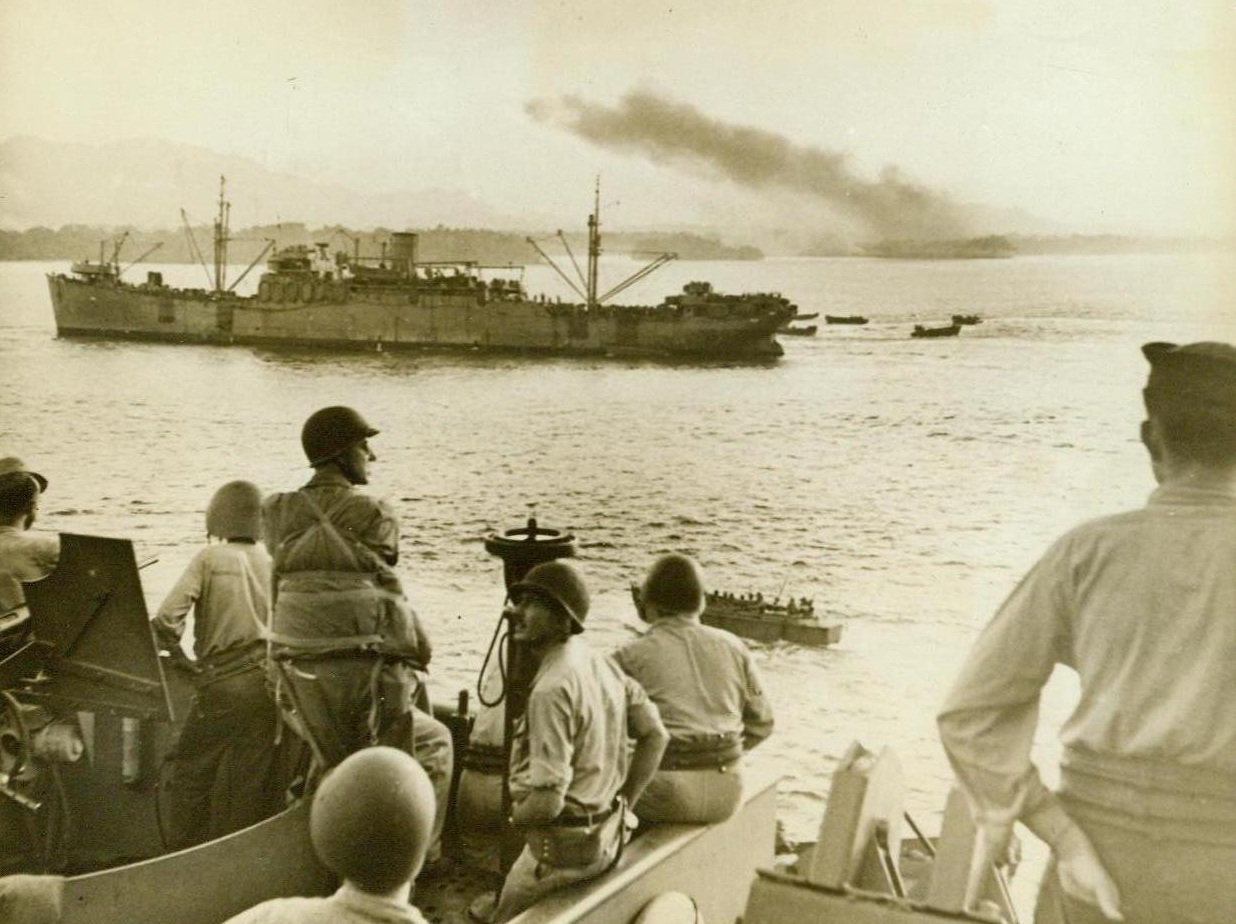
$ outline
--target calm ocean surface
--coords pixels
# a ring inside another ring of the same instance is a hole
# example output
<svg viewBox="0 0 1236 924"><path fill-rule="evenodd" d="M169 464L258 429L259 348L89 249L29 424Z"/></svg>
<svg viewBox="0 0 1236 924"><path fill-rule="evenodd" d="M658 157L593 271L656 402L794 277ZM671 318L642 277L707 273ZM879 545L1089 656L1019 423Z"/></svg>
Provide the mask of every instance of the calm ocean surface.
<svg viewBox="0 0 1236 924"><path fill-rule="evenodd" d="M589 634L601 648L621 644L637 625L625 590L660 552L682 549L699 557L716 589L812 597L818 610L847 624L837 648L758 647L756 656L778 711L778 732L754 757L783 773L782 816L791 839L814 838L833 766L850 741L897 750L908 778L907 806L924 827L935 830L951 778L934 733L933 715L976 631L1050 540L1077 521L1141 504L1154 485L1137 438L1145 364L1138 347L1149 340L1236 339L1236 255L1049 256L941 262L810 259L670 264L624 297L649 304L694 278L727 292L777 290L822 319L815 338L783 338L785 357L767 366L402 353L343 354L57 340L44 276L65 264L0 263L0 454L17 454L51 479L40 524L45 529L131 538L140 558L159 558L143 575L149 609L153 610L204 537L204 505L219 483L247 477L267 490L293 489L308 477L297 439L304 416L324 404L354 404L379 428L370 489L395 501L403 521L402 571L413 602L436 636L435 695L446 700L474 681L503 600L501 565L482 549L486 534L522 525L532 504L541 524L573 532L595 593ZM1071 705L1068 677L1050 686L1039 754L1050 763L1055 729ZM909 339L913 323L944 323L952 313L980 314L985 321L952 340ZM550 269L531 266L525 280L532 293L565 294ZM201 267L163 266L169 283L203 285ZM825 327L823 313L869 315L867 328ZM1034 849L1015 889L1024 905L1037 875ZM615 257L602 268L613 283L640 265Z"/></svg>

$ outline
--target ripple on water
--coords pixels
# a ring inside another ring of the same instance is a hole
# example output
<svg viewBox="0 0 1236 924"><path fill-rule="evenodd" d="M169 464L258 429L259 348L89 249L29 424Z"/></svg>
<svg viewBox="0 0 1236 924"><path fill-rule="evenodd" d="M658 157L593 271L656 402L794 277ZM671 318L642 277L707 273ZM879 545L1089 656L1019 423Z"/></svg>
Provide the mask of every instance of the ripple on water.
<svg viewBox="0 0 1236 924"><path fill-rule="evenodd" d="M3 453L15 451L52 480L42 521L50 529L133 538L140 560L159 559L142 573L149 608L154 609L202 539L204 507L215 485L244 476L269 491L295 488L309 475L299 449L299 426L308 412L327 404L355 404L383 431L374 440L373 491L396 499L404 528L401 569L413 601L437 635L433 685L439 697L472 687L504 600L500 565L482 550L483 536L524 524L531 504L541 524L573 532L595 592L589 631L595 645L612 648L630 637L635 620L626 588L661 550L696 553L716 588L813 597L818 610L848 618L842 644L826 651L759 645L754 655L778 711L778 731L753 756L786 776L780 812L793 839L814 838L832 767L854 738L874 749L893 744L907 772L909 808L930 830L952 779L935 736L934 712L977 628L1051 539L1078 520L1141 503L1151 484L1136 438L1144 363L1137 347L1150 339L1232 339L1216 279L1236 280L1184 256L1175 258L961 261L947 265L834 260L670 265L643 301L693 278L714 278L724 291L781 290L806 310L869 314L870 330L835 332L788 345L780 363L753 367L422 354L333 354L55 340L41 264L0 264L7 388L0 395ZM908 339L910 318L979 312L985 323L939 350ZM1047 726L1064 718L1068 697L1046 705ZM551 283L532 266L529 285L551 293ZM1050 756L1051 734L1035 745Z"/></svg>

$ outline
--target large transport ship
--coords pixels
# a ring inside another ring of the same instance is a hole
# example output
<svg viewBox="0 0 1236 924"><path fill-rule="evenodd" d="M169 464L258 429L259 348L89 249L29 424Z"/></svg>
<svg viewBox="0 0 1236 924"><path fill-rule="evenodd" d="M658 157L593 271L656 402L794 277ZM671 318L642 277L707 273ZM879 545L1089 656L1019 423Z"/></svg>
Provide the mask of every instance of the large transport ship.
<svg viewBox="0 0 1236 924"><path fill-rule="evenodd" d="M504 268L509 278L497 278L495 269L472 261L418 262L416 234L395 232L380 258L340 252L330 258L327 245L283 247L271 256L254 295L238 295L234 288L270 250L269 246L231 285L226 281L229 207L221 186L214 236L213 287L205 290L166 286L160 272L149 271L141 284L123 281L117 246L110 260L82 261L47 277L59 336L140 339L182 343L314 346L351 349L432 348L629 356L671 356L762 359L783 354L775 333L798 309L780 293L719 294L705 281L692 282L654 306L614 305L609 300L674 256L666 253L606 293L597 292L600 239L599 198L589 221L589 250L585 273L571 254L574 279L528 239L581 299L577 303L529 295L511 267Z"/></svg>

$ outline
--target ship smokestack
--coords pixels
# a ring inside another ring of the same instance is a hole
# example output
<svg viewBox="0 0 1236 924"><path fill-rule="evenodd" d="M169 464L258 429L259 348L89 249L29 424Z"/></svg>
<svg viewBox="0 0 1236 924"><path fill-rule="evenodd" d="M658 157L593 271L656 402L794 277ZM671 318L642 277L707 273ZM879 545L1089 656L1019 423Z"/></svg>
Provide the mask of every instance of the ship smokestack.
<svg viewBox="0 0 1236 924"><path fill-rule="evenodd" d="M392 266L411 276L417 262L418 240L419 234L412 232L393 232L389 254Z"/></svg>

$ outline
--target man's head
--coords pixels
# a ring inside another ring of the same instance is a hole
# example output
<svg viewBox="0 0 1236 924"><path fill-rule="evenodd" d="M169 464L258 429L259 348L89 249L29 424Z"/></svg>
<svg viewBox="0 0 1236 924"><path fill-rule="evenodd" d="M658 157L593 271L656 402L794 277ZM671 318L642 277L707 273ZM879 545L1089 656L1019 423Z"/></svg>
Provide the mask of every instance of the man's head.
<svg viewBox="0 0 1236 924"><path fill-rule="evenodd" d="M639 590L638 601L640 617L646 621L652 621L663 616L689 615L697 616L704 610L706 601L702 570L694 559L684 554L671 553L661 557L652 565Z"/></svg>
<svg viewBox="0 0 1236 924"><path fill-rule="evenodd" d="M1148 381L1143 393L1148 419L1143 426L1143 438L1157 468L1166 457L1176 462L1219 468L1236 464L1236 348L1224 343L1202 342L1184 345L1157 342L1144 345L1143 352L1151 366Z"/></svg>
<svg viewBox="0 0 1236 924"><path fill-rule="evenodd" d="M313 798L310 819L310 836L315 850L326 867L365 893L386 894L413 880L422 867L430 841L435 809L434 791L423 768L405 752L387 746L374 746L351 754L326 775Z"/></svg>
<svg viewBox="0 0 1236 924"><path fill-rule="evenodd" d="M332 406L315 411L304 423L301 436L302 446L310 465L316 468L332 464L338 467L352 484L368 484L367 464L377 458L369 449L367 440L379 433L353 408L342 406Z"/></svg>
<svg viewBox="0 0 1236 924"><path fill-rule="evenodd" d="M228 483L219 488L212 497L206 512L207 535L226 540L248 540L255 541L261 538L262 530L261 504L262 496L259 488L251 482L239 480Z"/></svg>
<svg viewBox="0 0 1236 924"><path fill-rule="evenodd" d="M584 631L584 623L590 607L590 598L583 576L575 566L561 559L540 564L530 569L522 580L512 585L509 592L515 606L512 632L517 640L536 647L546 645Z"/></svg>
<svg viewBox="0 0 1236 924"><path fill-rule="evenodd" d="M35 472L29 471L18 457L0 457L0 523L7 525L18 525L27 530L32 525L37 515L38 499L47 486L47 479Z"/></svg>

